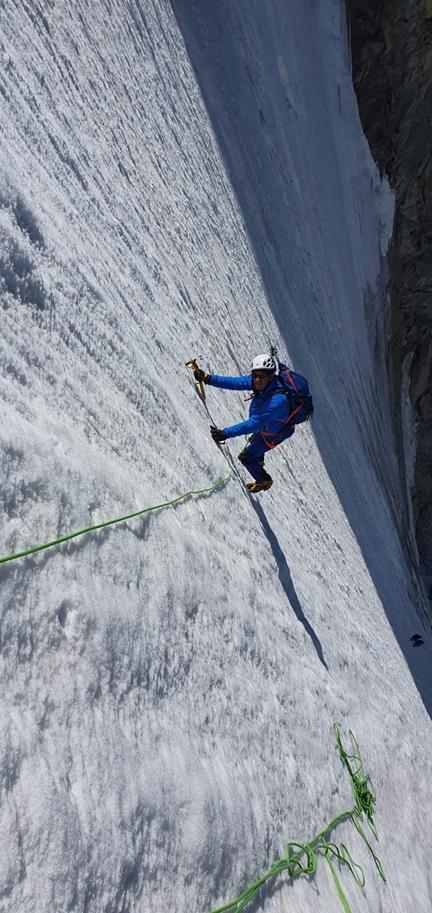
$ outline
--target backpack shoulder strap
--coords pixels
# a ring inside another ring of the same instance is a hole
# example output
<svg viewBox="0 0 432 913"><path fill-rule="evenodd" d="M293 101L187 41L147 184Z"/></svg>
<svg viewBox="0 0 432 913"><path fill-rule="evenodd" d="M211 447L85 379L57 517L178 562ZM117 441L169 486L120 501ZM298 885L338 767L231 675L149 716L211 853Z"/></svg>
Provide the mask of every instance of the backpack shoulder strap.
<svg viewBox="0 0 432 913"><path fill-rule="evenodd" d="M299 394L299 391L291 370L286 366L283 366L283 372L288 382L296 393Z"/></svg>

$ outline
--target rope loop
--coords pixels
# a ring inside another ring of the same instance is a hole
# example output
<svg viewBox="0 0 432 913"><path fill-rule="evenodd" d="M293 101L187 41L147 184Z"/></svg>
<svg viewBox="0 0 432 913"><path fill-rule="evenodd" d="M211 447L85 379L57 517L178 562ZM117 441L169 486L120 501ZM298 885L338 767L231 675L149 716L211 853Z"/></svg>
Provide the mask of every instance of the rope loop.
<svg viewBox="0 0 432 913"><path fill-rule="evenodd" d="M364 814L371 829L376 837L376 830L373 820L373 816L375 808L376 800L369 786L370 780L369 776L365 776L363 768L363 764L358 744L351 730L349 732L353 753L349 755L344 748L340 735L339 727L335 723L334 727L339 755L342 763L348 771L351 781L355 804L354 813L361 819ZM353 761L357 764L357 768L353 770L349 761Z"/></svg>
<svg viewBox="0 0 432 913"><path fill-rule="evenodd" d="M315 848L310 844L303 844L291 842L286 845L285 850L286 867L291 878L294 878L299 876L315 874L317 867L317 853ZM306 864L302 863L301 857L306 854ZM299 851L295 856L294 852L294 848Z"/></svg>
<svg viewBox="0 0 432 913"><path fill-rule="evenodd" d="M376 799L370 787L370 778L364 772L362 760L357 742L350 730L351 754L347 752L342 744L339 727L335 724L334 729L337 747L341 761L350 776L353 793L354 805L352 809L341 813L330 821L323 830L307 843L289 842L284 846L284 856L276 861L266 873L244 889L240 895L229 903L212 911L212 913L241 913L248 905L267 881L283 871L287 871L289 878L293 880L298 877L314 875L317 869L319 855L323 856L329 867L338 897L344 913L351 913L351 909L341 884L335 865L343 866L347 868L358 887L363 888L365 884L365 874L362 866L355 861L344 843L338 844L326 839L326 835L331 833L338 825L350 820L368 848L380 877L386 882L384 870L361 826L364 819L375 838L379 839L373 818Z"/></svg>

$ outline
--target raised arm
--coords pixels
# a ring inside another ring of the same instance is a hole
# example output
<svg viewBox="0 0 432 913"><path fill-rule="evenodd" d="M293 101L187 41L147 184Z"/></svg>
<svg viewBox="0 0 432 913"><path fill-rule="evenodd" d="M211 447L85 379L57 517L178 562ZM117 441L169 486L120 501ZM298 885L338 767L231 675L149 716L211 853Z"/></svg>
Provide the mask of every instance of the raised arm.
<svg viewBox="0 0 432 913"><path fill-rule="evenodd" d="M237 376L226 376L214 374L211 374L207 382L208 384L220 388L238 390L253 390L252 378L252 374Z"/></svg>

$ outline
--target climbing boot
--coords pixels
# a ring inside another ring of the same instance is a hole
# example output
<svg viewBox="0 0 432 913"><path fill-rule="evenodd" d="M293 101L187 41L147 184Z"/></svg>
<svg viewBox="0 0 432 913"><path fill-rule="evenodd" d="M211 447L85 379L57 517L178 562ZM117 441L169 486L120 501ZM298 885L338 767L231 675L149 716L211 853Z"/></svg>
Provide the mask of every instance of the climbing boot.
<svg viewBox="0 0 432 913"><path fill-rule="evenodd" d="M268 490L273 484L273 480L271 478L261 481L256 481L247 484L247 488L250 493L255 494L262 491Z"/></svg>

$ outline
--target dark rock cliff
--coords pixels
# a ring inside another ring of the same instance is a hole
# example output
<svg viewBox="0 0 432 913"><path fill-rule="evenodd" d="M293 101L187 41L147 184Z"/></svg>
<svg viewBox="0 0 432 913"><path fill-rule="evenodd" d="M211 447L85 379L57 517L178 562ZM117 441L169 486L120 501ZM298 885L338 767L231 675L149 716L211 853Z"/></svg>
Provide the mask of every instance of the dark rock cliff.
<svg viewBox="0 0 432 913"><path fill-rule="evenodd" d="M415 528L420 565L432 598L432 0L346 0L350 26L354 81L363 126L372 154L382 173L387 175L396 199L394 231L390 255L391 331L387 352L399 462L407 486Z"/></svg>

